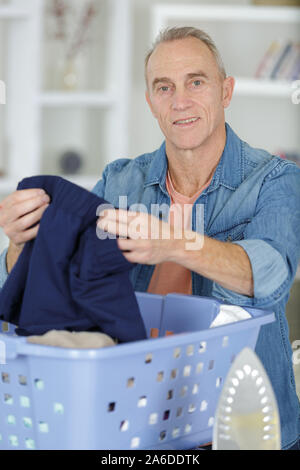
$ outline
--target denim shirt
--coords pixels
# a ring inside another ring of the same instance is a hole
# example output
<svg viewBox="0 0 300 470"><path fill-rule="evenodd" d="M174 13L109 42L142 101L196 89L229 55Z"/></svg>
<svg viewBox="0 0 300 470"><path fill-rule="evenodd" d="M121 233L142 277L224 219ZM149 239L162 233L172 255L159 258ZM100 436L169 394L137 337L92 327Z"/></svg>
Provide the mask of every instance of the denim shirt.
<svg viewBox="0 0 300 470"><path fill-rule="evenodd" d="M233 131L226 123L226 144L220 160L210 184L194 203L192 213L192 230L203 227L205 235L221 241L228 241L242 246L248 255L252 266L254 285L254 297L249 297L236 293L192 271L192 287L194 295L215 297L223 302L242 306L268 309L274 311L276 318L274 323L261 327L256 347L256 352L262 361L270 379L277 398L280 413L282 444L283 449L290 446L299 438L300 424L300 414L299 401L296 393L288 326L285 314L285 308L296 272L300 254L300 169L293 163L271 155L263 150L253 148L239 138ZM140 204L151 214L151 204L171 206L166 186L167 158L164 142L159 149L151 153L144 154L134 159L119 159L107 165L100 180L93 189L94 193L108 201L116 207L120 207L120 196L126 196L127 207L133 210L139 210ZM155 266L136 264L131 272L131 280L136 291L146 291ZM5 262L6 249L0 259L0 280L2 286L7 276ZM201 203L201 218L204 214L204 226L196 219L200 217L197 207Z"/></svg>
<svg viewBox="0 0 300 470"><path fill-rule="evenodd" d="M201 214L204 215L204 234L220 241L229 241L242 246L249 256L253 272L254 286L254 294L252 298L234 292L192 271L192 288L195 295L215 297L222 301L242 306L269 309L275 312L276 322L262 327L257 342L256 351L263 363L272 383L280 409L282 442L283 447L291 446L298 438L300 427L299 401L296 394L292 362L292 354L285 311L290 289L297 269L300 253L300 169L293 163L271 155L262 149L254 149L236 135L228 124L226 124L226 145L211 182L195 202L192 213L192 229L196 230L198 226L196 204L202 204ZM159 149L151 153L142 155L134 159L119 159L105 167L102 179L98 182L93 191L116 207L120 206L119 196L127 196L127 206L133 210L138 210L141 203L151 213L151 204L171 206L166 186L167 159L164 142ZM135 265L131 273L131 279L136 291L146 291L154 269L152 265Z"/></svg>

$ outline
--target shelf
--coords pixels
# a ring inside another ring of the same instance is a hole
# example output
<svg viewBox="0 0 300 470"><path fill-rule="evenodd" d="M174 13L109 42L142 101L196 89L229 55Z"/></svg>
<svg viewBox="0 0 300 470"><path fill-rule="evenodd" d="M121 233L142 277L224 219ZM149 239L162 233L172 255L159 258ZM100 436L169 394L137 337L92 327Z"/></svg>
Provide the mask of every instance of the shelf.
<svg viewBox="0 0 300 470"><path fill-rule="evenodd" d="M25 19L29 17L29 15L27 11L22 9L10 6L0 6L0 19Z"/></svg>
<svg viewBox="0 0 300 470"><path fill-rule="evenodd" d="M236 95L253 96L259 96L288 97L292 95L292 82L286 81L264 79L249 79L241 77L236 77L236 81L235 90Z"/></svg>
<svg viewBox="0 0 300 470"><path fill-rule="evenodd" d="M214 21L224 21L271 22L280 22L300 23L300 8L294 7L275 7L254 6L214 5L210 6L206 5L183 5L169 4L167 5L157 5L154 9L154 17L156 25L164 24L169 20L176 19L182 22L196 18L201 19L201 21L213 20Z"/></svg>
<svg viewBox="0 0 300 470"><path fill-rule="evenodd" d="M51 107L62 106L77 106L100 107L109 107L114 105L115 101L111 94L107 93L95 92L45 92L38 96L38 103L43 106Z"/></svg>
<svg viewBox="0 0 300 470"><path fill-rule="evenodd" d="M73 175L60 175L64 178L73 183L85 188L89 190L92 190L95 185L101 178L101 174L99 172L99 176L95 176L81 175L77 176Z"/></svg>
<svg viewBox="0 0 300 470"><path fill-rule="evenodd" d="M7 177L2 176L4 177L0 177L0 193L1 195L6 194L8 194L16 190L16 188L18 183L19 182Z"/></svg>
<svg viewBox="0 0 300 470"><path fill-rule="evenodd" d="M87 189L90 190L94 187L97 182L101 177L100 172L99 175L94 176L84 175L59 175L71 182ZM22 178L18 180L14 180L7 177L0 177L0 195L8 194L13 192L16 190L18 183Z"/></svg>

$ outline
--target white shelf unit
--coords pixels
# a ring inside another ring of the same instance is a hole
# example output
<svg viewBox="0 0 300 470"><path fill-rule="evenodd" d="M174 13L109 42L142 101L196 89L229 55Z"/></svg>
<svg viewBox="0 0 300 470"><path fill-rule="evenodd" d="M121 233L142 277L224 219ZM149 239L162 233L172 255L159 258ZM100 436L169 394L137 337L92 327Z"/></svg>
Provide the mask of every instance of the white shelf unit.
<svg viewBox="0 0 300 470"><path fill-rule="evenodd" d="M272 23L277 22L287 23L285 22L296 23L300 22L300 15L299 8L295 7L269 7L249 5L220 5L170 4L158 4L153 7L153 29L154 37L160 29L168 20L173 19L184 21L196 18L203 20L224 21L236 22L245 21L250 21L255 23L260 22L268 22Z"/></svg>
<svg viewBox="0 0 300 470"><path fill-rule="evenodd" d="M44 107L78 106L97 107L112 107L117 105L116 99L114 99L113 94L97 92L74 92L70 93L62 92L44 92L39 95L38 100L39 104Z"/></svg>
<svg viewBox="0 0 300 470"><path fill-rule="evenodd" d="M91 190L100 177L103 167L110 161L128 154L128 112L130 99L131 0L100 0L95 4L106 17L101 20L105 26L104 50L104 60L99 61L99 78L106 77L103 83L72 91L45 88L44 84L46 47L45 42L45 10L48 0L10 0L9 4L0 7L0 26L5 25L5 62L5 75L4 79L7 92L5 110L5 144L0 147L6 159L5 176L0 177L0 197L16 189L16 183L24 177L44 173L62 174L59 165L53 163L64 150L77 150L82 153L83 169L79 175L61 175ZM94 76L95 63L92 63L92 70L87 76Z"/></svg>
<svg viewBox="0 0 300 470"><path fill-rule="evenodd" d="M23 19L28 17L28 13L27 10L21 7L17 7L9 5L0 5L0 19Z"/></svg>
<svg viewBox="0 0 300 470"><path fill-rule="evenodd" d="M281 97L286 98L290 98L291 94L291 83L287 81L281 80L271 80L265 79L263 80L246 78L242 77L235 77L236 81L235 88L235 93L241 96L253 96L272 97L277 98Z"/></svg>
<svg viewBox="0 0 300 470"><path fill-rule="evenodd" d="M276 7L248 5L213 5L179 4L155 4L152 10L152 40L165 27L192 25L203 29L212 36L223 58L227 74L234 76L236 81L232 103L226 111L226 119L241 137L255 147L261 147L273 153L278 153L284 151L300 151L300 136L299 132L300 120L299 106L293 104L292 99L293 90L291 82L283 80L259 79L254 78L256 70L263 56L273 39L289 39L300 42L300 8L294 7Z"/></svg>

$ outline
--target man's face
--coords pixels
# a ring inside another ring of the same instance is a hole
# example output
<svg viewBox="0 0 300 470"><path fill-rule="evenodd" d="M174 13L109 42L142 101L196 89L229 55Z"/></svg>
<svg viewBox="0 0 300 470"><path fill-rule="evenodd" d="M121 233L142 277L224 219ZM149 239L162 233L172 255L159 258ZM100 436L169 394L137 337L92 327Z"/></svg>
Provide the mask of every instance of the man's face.
<svg viewBox="0 0 300 470"><path fill-rule="evenodd" d="M223 81L220 75L214 56L203 42L193 37L189 37L181 40L176 40L160 44L150 57L147 68L147 77L148 89L146 93L146 98L153 114L156 118L162 131L166 138L167 148L171 146L175 149L190 150L197 149L211 137L217 129L224 125L224 108L229 105L233 89L233 79L229 77Z"/></svg>

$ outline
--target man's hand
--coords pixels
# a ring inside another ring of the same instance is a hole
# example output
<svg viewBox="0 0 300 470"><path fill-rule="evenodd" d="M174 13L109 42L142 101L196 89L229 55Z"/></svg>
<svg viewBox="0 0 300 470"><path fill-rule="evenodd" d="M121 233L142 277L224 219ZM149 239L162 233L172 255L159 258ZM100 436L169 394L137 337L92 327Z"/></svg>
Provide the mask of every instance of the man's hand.
<svg viewBox="0 0 300 470"><path fill-rule="evenodd" d="M103 211L98 220L97 226L105 232L122 237L117 240L119 247L128 261L141 264L157 264L166 261L173 261L227 288L243 295L252 297L254 292L252 269L248 255L242 247L233 243L219 241L191 230L184 230L179 227L172 226L151 215L122 210L109 209Z"/></svg>
<svg viewBox="0 0 300 470"><path fill-rule="evenodd" d="M121 237L117 239L118 246L122 251L127 260L133 263L148 264L157 264L166 261L172 261L176 252L179 237L182 237L181 230L173 227L154 216L145 213L128 211L119 209L119 210L110 209L104 211L100 216L97 224L100 229L111 234Z"/></svg>
<svg viewBox="0 0 300 470"><path fill-rule="evenodd" d="M0 224L10 241L6 259L8 272L10 272L22 251L25 242L36 237L39 227L39 222L45 210L49 206L50 199L44 190L38 189L17 190L0 202Z"/></svg>

